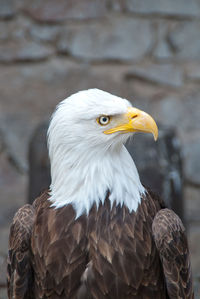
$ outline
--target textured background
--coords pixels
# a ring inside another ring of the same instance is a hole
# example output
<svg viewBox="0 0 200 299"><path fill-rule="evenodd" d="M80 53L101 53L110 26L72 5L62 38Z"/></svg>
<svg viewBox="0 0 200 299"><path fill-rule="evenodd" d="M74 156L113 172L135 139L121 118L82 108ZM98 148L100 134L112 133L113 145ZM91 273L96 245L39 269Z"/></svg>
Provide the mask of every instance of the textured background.
<svg viewBox="0 0 200 299"><path fill-rule="evenodd" d="M9 224L16 209L27 200L27 152L29 139L36 125L49 117L58 101L81 89L97 87L129 99L138 107L147 111L163 124L175 127L180 140L183 154L185 182L184 186L186 219L188 223L188 234L192 255L193 268L197 283L200 278L200 92L200 0L100 0L45 0L41 1L9 0L0 0L0 191L1 206L0 217L0 287L5 284L4 266L3 262L6 254ZM5 298L5 290L0 289L0 299Z"/></svg>

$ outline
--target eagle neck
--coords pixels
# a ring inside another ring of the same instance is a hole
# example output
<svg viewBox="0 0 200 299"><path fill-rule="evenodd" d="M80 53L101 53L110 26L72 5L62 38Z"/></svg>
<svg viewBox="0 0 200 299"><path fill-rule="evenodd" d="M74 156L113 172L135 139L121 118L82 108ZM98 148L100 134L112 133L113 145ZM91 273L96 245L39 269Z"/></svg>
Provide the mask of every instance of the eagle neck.
<svg viewBox="0 0 200 299"><path fill-rule="evenodd" d="M50 200L55 208L60 208L68 204L72 204L76 212L77 217L85 213L88 214L91 208L95 203L98 209L99 203L103 204L108 191L110 194L109 199L112 206L115 201L117 205L126 205L130 211L136 211L141 200L141 196L144 192L144 189L140 181L138 173L134 162L125 147L123 145L116 148L103 151L85 151L85 153L81 153L78 148L76 149L70 149L54 152L53 158L50 155L51 163L51 174L52 180L50 188Z"/></svg>

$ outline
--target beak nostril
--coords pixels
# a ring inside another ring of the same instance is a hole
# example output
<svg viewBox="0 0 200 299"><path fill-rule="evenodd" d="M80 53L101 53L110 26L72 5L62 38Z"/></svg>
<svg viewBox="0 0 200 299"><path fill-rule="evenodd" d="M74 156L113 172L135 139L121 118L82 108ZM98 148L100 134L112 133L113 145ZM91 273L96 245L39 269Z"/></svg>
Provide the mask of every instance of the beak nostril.
<svg viewBox="0 0 200 299"><path fill-rule="evenodd" d="M132 116L131 119L133 119L137 117L139 115L136 114Z"/></svg>

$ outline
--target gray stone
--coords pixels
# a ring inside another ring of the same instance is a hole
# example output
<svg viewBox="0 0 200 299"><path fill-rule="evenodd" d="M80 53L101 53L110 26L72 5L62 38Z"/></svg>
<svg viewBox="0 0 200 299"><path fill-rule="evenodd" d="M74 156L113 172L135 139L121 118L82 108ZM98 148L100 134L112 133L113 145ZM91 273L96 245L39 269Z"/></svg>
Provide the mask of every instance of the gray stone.
<svg viewBox="0 0 200 299"><path fill-rule="evenodd" d="M61 28L60 26L56 26L52 25L51 26L45 25L41 25L37 24L30 27L30 36L37 41L49 42L53 42L57 37L60 32Z"/></svg>
<svg viewBox="0 0 200 299"><path fill-rule="evenodd" d="M0 179L1 201L0 226L0 253L7 253L7 235L6 228L10 223L17 209L25 203L26 185L27 181L25 175L20 174L16 169L10 162L9 156L5 153L0 153Z"/></svg>
<svg viewBox="0 0 200 299"><path fill-rule="evenodd" d="M0 299L7 299L8 297L7 292L7 288L6 287L4 288L0 288Z"/></svg>
<svg viewBox="0 0 200 299"><path fill-rule="evenodd" d="M182 23L182 21L179 26L175 27L175 29L169 33L169 37L170 42L174 49L176 53L175 54L176 59L186 59L190 60L194 59L199 60L200 56L200 22L195 21L197 22L186 22Z"/></svg>
<svg viewBox="0 0 200 299"><path fill-rule="evenodd" d="M153 38L151 27L150 21L121 17L115 17L103 22L77 26L68 26L58 45L59 52L69 54L69 52L72 56L89 60L134 60L139 59L149 52L148 51L152 48Z"/></svg>
<svg viewBox="0 0 200 299"><path fill-rule="evenodd" d="M0 258L0 274L1 272L0 279L0 291L2 286L6 287L6 270L7 266L6 257L7 259L6 255L2 255L1 253ZM1 299L1 291L0 293L0 299Z"/></svg>
<svg viewBox="0 0 200 299"><path fill-rule="evenodd" d="M161 42L160 40L154 52L154 56L158 59L170 59L172 56L172 52L171 54L170 48L166 41L162 40Z"/></svg>
<svg viewBox="0 0 200 299"><path fill-rule="evenodd" d="M0 274L1 272L0 279L0 295L2 295L3 295L3 292L1 292L1 287L6 287L6 280L7 266L7 262L8 244L9 229L9 225L5 226L7 227L0 227ZM1 299L2 297L0 296L0 298Z"/></svg>
<svg viewBox="0 0 200 299"><path fill-rule="evenodd" d="M199 1L197 0L189 0L191 1L185 0L147 0L149 1L143 0L125 0L125 4L128 11L136 13L149 14L171 15L174 16L195 16L199 17L200 13L200 8Z"/></svg>
<svg viewBox="0 0 200 299"><path fill-rule="evenodd" d="M186 68L186 77L188 80L195 81L199 82L200 80L200 64L196 63L195 63L188 65Z"/></svg>
<svg viewBox="0 0 200 299"><path fill-rule="evenodd" d="M185 212L186 220L191 223L191 222L195 222L199 221L200 223L200 206L199 202L200 198L200 188L195 187L187 184L184 190L185 204Z"/></svg>
<svg viewBox="0 0 200 299"><path fill-rule="evenodd" d="M191 183L196 184L200 186L200 141L199 139L197 140L192 141L194 142L190 142L186 145L185 146L184 150L185 158L185 172L186 180Z"/></svg>
<svg viewBox="0 0 200 299"><path fill-rule="evenodd" d="M11 20L4 22L6 21L0 21L0 40L4 41L4 42L13 40L18 42L20 41L18 40L23 41L26 39L27 33L27 29L32 26L30 22L27 18L23 17L19 17L21 18L15 18Z"/></svg>
<svg viewBox="0 0 200 299"><path fill-rule="evenodd" d="M109 0L109 3L108 1L110 9L116 11L125 11L125 2L122 0Z"/></svg>
<svg viewBox="0 0 200 299"><path fill-rule="evenodd" d="M157 36L157 43L153 53L153 56L158 59L163 59L168 60L173 57L170 46L167 40L168 26L168 24L166 23L160 22L158 23Z"/></svg>
<svg viewBox="0 0 200 299"><path fill-rule="evenodd" d="M152 84L152 83L147 81L134 79L135 80L126 80L127 84L127 91L129 92L128 99L132 100L133 105L153 115L154 115L154 108L151 102L155 99L159 98L166 94L166 90L168 87L161 85Z"/></svg>
<svg viewBox="0 0 200 299"><path fill-rule="evenodd" d="M53 49L49 47L33 42L22 41L16 42L12 41L12 42L5 43L0 45L0 62L8 63L16 61L36 61L45 59L52 54L53 54Z"/></svg>
<svg viewBox="0 0 200 299"><path fill-rule="evenodd" d="M52 0L44 0L42 1L38 0L32 2L26 3L24 9L35 19L42 22L59 22L70 19L79 19L81 20L86 19L97 18L101 17L105 15L107 10L106 7L106 0L97 1L99 0L67 0L69 1L63 0L56 1Z"/></svg>
<svg viewBox="0 0 200 299"><path fill-rule="evenodd" d="M200 223L196 223L189 225L188 234L188 238L191 255L191 260L193 273L195 273L199 275L200 263L200 253L199 255L200 249L200 232L199 227ZM195 299L199 297L199 292L196 297L195 295Z"/></svg>
<svg viewBox="0 0 200 299"><path fill-rule="evenodd" d="M198 298L198 297L200 293L200 273L198 272L199 273L195 276L194 274L193 278L194 276L194 298Z"/></svg>
<svg viewBox="0 0 200 299"><path fill-rule="evenodd" d="M184 109L182 106L182 104L181 99L177 98L173 96L167 96L169 97L164 97L161 101L153 103L154 115L157 120L161 122L165 125L173 126L177 128L179 128L180 123L181 124L184 114ZM184 129L181 125L180 129Z"/></svg>
<svg viewBox="0 0 200 299"><path fill-rule="evenodd" d="M15 9L13 4L13 0L0 0L0 18L8 18L13 17L14 13L15 13Z"/></svg>
<svg viewBox="0 0 200 299"><path fill-rule="evenodd" d="M0 130L0 155L2 153L5 148L5 143L3 133L1 129Z"/></svg>
<svg viewBox="0 0 200 299"><path fill-rule="evenodd" d="M183 75L181 69L172 64L149 64L143 67L134 67L128 72L127 72L126 77L128 80L141 79L139 80L147 81L151 83L157 84L174 87L178 87L182 86L183 82Z"/></svg>
<svg viewBox="0 0 200 299"><path fill-rule="evenodd" d="M25 144L27 131L31 132L30 131L30 124L28 119L24 117L20 117L20 114L17 115L13 114L6 114L6 116L0 116L0 128L3 134L4 138L4 142L8 156L16 169L22 173L27 171L27 167L26 160L24 159L26 156L26 151L25 147L21 147L24 142Z"/></svg>
<svg viewBox="0 0 200 299"><path fill-rule="evenodd" d="M6 41L4 40L8 39L8 26L5 22L1 21L0 22L0 41Z"/></svg>
<svg viewBox="0 0 200 299"><path fill-rule="evenodd" d="M184 174L187 181L193 184L200 184L200 165L199 161L200 145L200 136L199 132L200 128L199 116L200 106L200 93L194 93L180 98L175 97L177 96L171 96L165 97L160 101L156 101L151 103L152 109L154 112L154 117L159 121L166 125L175 127L182 141L182 145L184 156ZM189 136L186 138L187 134Z"/></svg>
<svg viewBox="0 0 200 299"><path fill-rule="evenodd" d="M28 199L28 203L32 203L34 199L40 195L42 191L46 190L49 188L51 180L50 173L50 163L48 154L46 138L49 121L40 124L35 130L33 135L30 140L29 147L28 158L29 156L29 176Z"/></svg>
<svg viewBox="0 0 200 299"><path fill-rule="evenodd" d="M164 125L173 126L181 133L184 133L192 131L199 130L200 128L199 116L200 106L200 96L199 92L194 94L191 94L181 98L174 96L168 96L161 99L163 100L152 102L152 108L154 112L154 115L158 121L162 122Z"/></svg>
<svg viewBox="0 0 200 299"><path fill-rule="evenodd" d="M154 112L154 117L159 121L166 125L175 127L182 140L182 146L184 154L184 174L187 181L193 184L200 184L200 165L199 161L200 149L200 136L199 132L200 128L199 116L200 106L200 97L199 93L194 93L181 98L177 98L176 96L169 96L164 98L160 101L156 101L152 103L152 109ZM187 134L189 137L186 138Z"/></svg>

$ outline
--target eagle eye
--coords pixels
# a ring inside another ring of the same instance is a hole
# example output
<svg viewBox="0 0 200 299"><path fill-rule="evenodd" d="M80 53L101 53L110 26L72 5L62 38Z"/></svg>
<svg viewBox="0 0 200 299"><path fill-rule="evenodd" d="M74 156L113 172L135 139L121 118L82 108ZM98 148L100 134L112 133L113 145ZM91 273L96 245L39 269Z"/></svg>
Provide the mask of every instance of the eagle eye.
<svg viewBox="0 0 200 299"><path fill-rule="evenodd" d="M101 115L103 116L100 116L97 120L98 123L103 126L108 124L110 121L110 117L105 115Z"/></svg>

